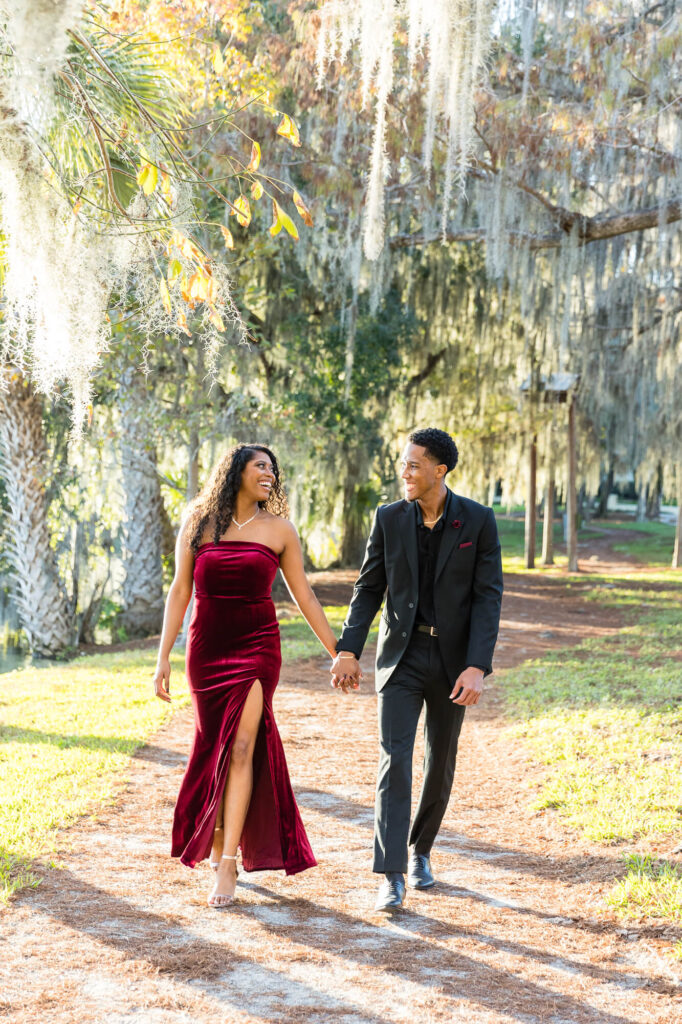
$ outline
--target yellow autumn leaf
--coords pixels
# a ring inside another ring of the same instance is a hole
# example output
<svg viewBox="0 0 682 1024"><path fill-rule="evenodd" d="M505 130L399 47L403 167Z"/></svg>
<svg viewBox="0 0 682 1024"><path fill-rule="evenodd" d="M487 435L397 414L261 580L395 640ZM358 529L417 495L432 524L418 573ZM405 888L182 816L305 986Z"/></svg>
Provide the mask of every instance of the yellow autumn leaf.
<svg viewBox="0 0 682 1024"><path fill-rule="evenodd" d="M314 226L312 217L306 205L297 191L294 191L293 196L293 201L299 214L306 226L310 227Z"/></svg>
<svg viewBox="0 0 682 1024"><path fill-rule="evenodd" d="M216 74L220 75L224 69L225 63L223 54L220 48L216 48L212 55L211 61Z"/></svg>
<svg viewBox="0 0 682 1024"><path fill-rule="evenodd" d="M169 316L172 311L172 306L170 294L166 281L162 278L159 282L159 288L161 295L163 305L166 312Z"/></svg>
<svg viewBox="0 0 682 1024"><path fill-rule="evenodd" d="M169 264L167 273L168 281L172 283L182 272L182 265L179 260L175 259L169 262Z"/></svg>
<svg viewBox="0 0 682 1024"><path fill-rule="evenodd" d="M149 163L144 163L138 172L136 178L137 181L146 196L152 194L156 187L158 180L158 171L156 167Z"/></svg>
<svg viewBox="0 0 682 1024"><path fill-rule="evenodd" d="M220 227L224 240L226 249L234 249L234 240L231 231L225 226L221 225Z"/></svg>
<svg viewBox="0 0 682 1024"><path fill-rule="evenodd" d="M194 243L187 237L177 230L174 230L167 250L170 254L171 249L174 247L178 248L183 255L196 263L200 263L202 259L202 254Z"/></svg>
<svg viewBox="0 0 682 1024"><path fill-rule="evenodd" d="M262 197L263 193L263 187L260 181L254 181L251 187L251 195L254 200L258 200Z"/></svg>
<svg viewBox="0 0 682 1024"><path fill-rule="evenodd" d="M298 231L295 224L288 215L273 198L273 213L274 221L269 230L272 237L276 236L280 231L283 226L290 236L296 240L299 238Z"/></svg>
<svg viewBox="0 0 682 1024"><path fill-rule="evenodd" d="M211 306L210 308L209 321L215 326L218 331L223 332L225 331L225 326L223 321L215 307Z"/></svg>
<svg viewBox="0 0 682 1024"><path fill-rule="evenodd" d="M240 225L246 227L250 224L251 218L250 205L247 197L242 194L241 193L233 205L237 211L237 220Z"/></svg>
<svg viewBox="0 0 682 1024"><path fill-rule="evenodd" d="M251 158L246 170L251 172L255 172L259 166L261 158L261 151L259 143L253 140L252 145Z"/></svg>
<svg viewBox="0 0 682 1024"><path fill-rule="evenodd" d="M191 333L189 329L185 313L180 313L177 319L176 324L179 329L189 337L191 337Z"/></svg>
<svg viewBox="0 0 682 1024"><path fill-rule="evenodd" d="M282 119L276 131L281 136L287 139L296 147L300 147L301 143L298 129L292 118L288 114L283 114Z"/></svg>
<svg viewBox="0 0 682 1024"><path fill-rule="evenodd" d="M161 175L161 190L167 197L170 193L170 177L167 172L163 171Z"/></svg>
<svg viewBox="0 0 682 1024"><path fill-rule="evenodd" d="M209 282L206 276L201 270L197 270L190 278L188 284L188 291L190 299L204 301L208 295Z"/></svg>

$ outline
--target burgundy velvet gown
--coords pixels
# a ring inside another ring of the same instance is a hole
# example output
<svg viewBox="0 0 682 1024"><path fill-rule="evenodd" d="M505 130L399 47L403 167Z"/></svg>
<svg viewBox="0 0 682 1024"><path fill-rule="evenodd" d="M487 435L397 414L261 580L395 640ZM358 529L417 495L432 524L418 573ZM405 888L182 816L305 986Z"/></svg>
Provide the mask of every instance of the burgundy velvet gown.
<svg viewBox="0 0 682 1024"><path fill-rule="evenodd" d="M254 780L252 795L240 843L244 870L251 871L283 868L290 875L316 865L292 791L284 752L271 707L281 664L280 638L271 589L279 564L278 556L266 545L253 542L221 541L202 545L196 556L194 570L194 607L188 633L186 668L195 714L195 737L175 809L171 853L191 868L209 855L230 761L231 749L247 696L253 683L259 679L263 692L263 715L253 756Z"/></svg>

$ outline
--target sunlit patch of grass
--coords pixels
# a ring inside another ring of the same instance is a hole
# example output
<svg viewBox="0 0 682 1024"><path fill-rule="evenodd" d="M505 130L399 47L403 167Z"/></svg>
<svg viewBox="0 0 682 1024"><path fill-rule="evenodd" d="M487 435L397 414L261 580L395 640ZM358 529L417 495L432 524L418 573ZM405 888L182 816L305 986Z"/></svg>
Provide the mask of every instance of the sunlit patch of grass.
<svg viewBox="0 0 682 1024"><path fill-rule="evenodd" d="M116 774L127 765L130 756L168 718L169 707L153 697L151 681L156 657L153 651L132 651L113 654L89 656L70 663L26 668L0 676L0 900L5 900L18 889L35 881L30 869L31 858L48 851L55 831L110 798ZM186 704L188 697L182 669L182 654L173 654L172 690L175 706Z"/></svg>
<svg viewBox="0 0 682 1024"><path fill-rule="evenodd" d="M555 808L566 821L591 840L613 843L664 835L682 836L682 797L679 780L682 773L682 644L682 587L642 591L628 584L627 579L616 579L603 595L605 603L623 610L631 624L608 636L588 639L578 646L554 652L503 674L503 683L508 709L517 721L511 731L525 740L535 759L550 769L535 804L540 808ZM581 595L590 600L599 600L602 582ZM665 899L661 906L662 917L667 913Z"/></svg>
<svg viewBox="0 0 682 1024"><path fill-rule="evenodd" d="M630 531L637 536L615 541L612 546L615 552L626 554L652 565L671 565L674 542L675 530L674 525L657 522L624 522L614 523L604 520L603 525L615 530Z"/></svg>
<svg viewBox="0 0 682 1024"><path fill-rule="evenodd" d="M607 904L613 908L624 918L647 916L676 921L682 920L682 870L666 861L656 860L648 855L635 855L625 856L626 873L606 898Z"/></svg>
<svg viewBox="0 0 682 1024"><path fill-rule="evenodd" d="M279 619L282 648L282 657L285 662L319 656L326 657L326 653L318 640L301 615ZM328 620L337 637L339 636L347 610L347 606L326 606L324 610ZM377 638L379 617L377 616L368 636L368 644Z"/></svg>

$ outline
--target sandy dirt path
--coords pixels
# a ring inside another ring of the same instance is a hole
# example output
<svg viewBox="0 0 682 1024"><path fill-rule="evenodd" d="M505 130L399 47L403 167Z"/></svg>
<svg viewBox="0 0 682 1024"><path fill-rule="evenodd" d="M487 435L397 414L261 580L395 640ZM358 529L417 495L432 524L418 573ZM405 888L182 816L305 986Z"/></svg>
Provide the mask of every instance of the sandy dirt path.
<svg viewBox="0 0 682 1024"><path fill-rule="evenodd" d="M218 1022L229 1024L401 1024L460 1024L671 1024L682 1019L679 972L664 953L681 931L644 923L626 927L605 915L599 897L620 871L622 850L580 841L550 813L529 809L540 775L509 735L499 706L504 673L489 687L484 704L466 714L453 797L432 859L439 885L427 893L409 892L405 912L388 920L372 912L377 880L371 872L372 801L376 766L376 709L368 658L363 692L346 698L329 690L323 659L286 666L275 699L275 709L302 813L320 866L291 879L275 872L240 876L239 902L225 913L205 907L211 872L206 865L191 872L168 858L169 824L191 734L191 713L182 711L134 758L113 806L63 832L57 869L44 864L42 885L17 897L0 924L0 1020L25 1024L188 1024ZM618 617L587 605L558 579L508 576L498 667L517 664L545 649L618 628ZM336 582L329 575L316 581L321 589ZM415 763L416 797L420 748Z"/></svg>

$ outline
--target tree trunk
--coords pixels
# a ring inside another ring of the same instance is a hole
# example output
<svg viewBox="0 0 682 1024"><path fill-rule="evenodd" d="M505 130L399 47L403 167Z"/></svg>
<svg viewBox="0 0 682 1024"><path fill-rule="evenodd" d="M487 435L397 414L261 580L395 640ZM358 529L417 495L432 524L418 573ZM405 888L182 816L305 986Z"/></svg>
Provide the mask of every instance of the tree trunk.
<svg viewBox="0 0 682 1024"><path fill-rule="evenodd" d="M145 414L146 390L138 371L129 368L122 376L120 394L121 440L120 448L125 496L123 609L118 620L130 637L143 637L159 632L163 617L162 536L161 496L157 468L156 452Z"/></svg>
<svg viewBox="0 0 682 1024"><path fill-rule="evenodd" d="M614 479L614 469L613 462L610 462L608 472L601 477L598 494L598 503L596 513L596 517L600 518L606 518L608 514L608 499L613 489Z"/></svg>
<svg viewBox="0 0 682 1024"><path fill-rule="evenodd" d="M550 420L547 432L547 477L545 491L542 549L542 565L554 565L553 550L553 532L555 508L555 478L553 436L553 424Z"/></svg>
<svg viewBox="0 0 682 1024"><path fill-rule="evenodd" d="M672 568L677 569L682 567L682 465L678 465L677 470L677 503L678 507L674 548L672 562Z"/></svg>
<svg viewBox="0 0 682 1024"><path fill-rule="evenodd" d="M7 552L12 565L20 619L33 655L48 658L63 658L74 651L76 643L76 626L75 613L59 574L55 554L50 544L50 532L48 522L48 504L45 487L46 447L43 428L41 403L30 385L18 370L7 368L0 372L0 471L4 479L11 512L13 544Z"/></svg>
<svg viewBox="0 0 682 1024"><path fill-rule="evenodd" d="M568 419L568 475L566 500L568 572L578 572L577 527L577 494L576 481L577 471L575 398L571 394L569 398Z"/></svg>
<svg viewBox="0 0 682 1024"><path fill-rule="evenodd" d="M530 441L529 458L529 471L525 518L524 559L525 567L531 569L535 567L537 502L537 435L533 434Z"/></svg>
<svg viewBox="0 0 682 1024"><path fill-rule="evenodd" d="M652 487L650 487L647 499L646 515L646 519L650 521L657 521L660 517L660 513L662 493L662 467L659 462L657 470L655 481Z"/></svg>
<svg viewBox="0 0 682 1024"><path fill-rule="evenodd" d="M356 568L361 564L367 538L367 524L366 520L367 504L360 481L364 479L364 466L362 454L356 450L348 453L346 457L347 475L344 481L341 550L340 554L342 566Z"/></svg>
<svg viewBox="0 0 682 1024"><path fill-rule="evenodd" d="M649 483L646 484L641 484L639 488L636 515L636 522L646 522L646 510L648 502Z"/></svg>

